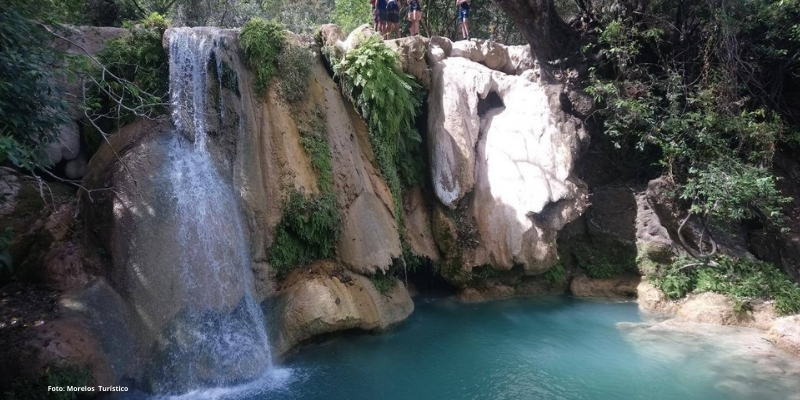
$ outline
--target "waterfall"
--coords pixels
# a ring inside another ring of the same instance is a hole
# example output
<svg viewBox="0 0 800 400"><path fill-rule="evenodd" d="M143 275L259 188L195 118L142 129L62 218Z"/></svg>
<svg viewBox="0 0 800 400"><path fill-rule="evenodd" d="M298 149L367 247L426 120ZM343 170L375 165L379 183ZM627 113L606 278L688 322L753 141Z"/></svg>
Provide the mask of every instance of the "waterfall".
<svg viewBox="0 0 800 400"><path fill-rule="evenodd" d="M219 31L211 28L175 28L169 37L171 106L175 133L161 142L166 154L160 176L155 178L161 193L159 203L165 211L159 223L170 230L170 234L154 233L152 224L137 233L135 245L137 262L149 265L146 269L153 270L153 265L171 269L170 293L161 298L147 300L154 303L179 300L176 313L163 323L148 361L144 379L149 391L162 394L176 394L216 387L228 387L261 379L273 369L266 330L262 312L252 295L252 275L246 236L235 192L217 169L208 150L207 129L211 125L210 118L223 118L209 104L213 84L219 84L208 71L219 45Z"/></svg>

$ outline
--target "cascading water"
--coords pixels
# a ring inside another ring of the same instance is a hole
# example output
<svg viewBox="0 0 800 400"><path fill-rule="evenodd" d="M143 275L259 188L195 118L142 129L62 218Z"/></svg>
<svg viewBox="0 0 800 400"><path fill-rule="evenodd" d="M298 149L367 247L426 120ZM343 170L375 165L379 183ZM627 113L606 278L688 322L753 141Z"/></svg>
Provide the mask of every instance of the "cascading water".
<svg viewBox="0 0 800 400"><path fill-rule="evenodd" d="M227 387L262 379L273 369L263 315L251 293L252 281L248 248L238 205L233 189L219 173L207 148L207 126L211 118L222 118L218 113L209 113L209 90L214 81L207 71L218 43L218 30L206 28L174 28L169 37L170 67L170 87L175 133L164 140L165 158L159 177L150 177L162 193L157 201L168 221L159 222L173 231L168 235L154 233L151 225L137 233L132 252L139 263L151 264L143 269L153 271L153 265L178 270L168 275L176 279L169 283L170 295L148 300L151 304L179 299L180 305L170 304L169 308L177 311L164 321L148 358L144 381L148 391L161 394L179 394L216 387Z"/></svg>

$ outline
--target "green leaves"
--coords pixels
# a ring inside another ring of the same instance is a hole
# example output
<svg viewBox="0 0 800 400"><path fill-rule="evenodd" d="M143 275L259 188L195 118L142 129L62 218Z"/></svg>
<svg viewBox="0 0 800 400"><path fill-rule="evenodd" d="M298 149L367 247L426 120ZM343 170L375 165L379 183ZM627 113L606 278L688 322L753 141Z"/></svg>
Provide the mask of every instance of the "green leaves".
<svg viewBox="0 0 800 400"><path fill-rule="evenodd" d="M269 250L268 261L278 272L279 276L283 277L294 268L302 266L314 260L332 257L339 236L341 225L341 215L337 207L335 196L330 192L308 197L296 190L292 190L285 203L281 220L275 229L275 238Z"/></svg>
<svg viewBox="0 0 800 400"><path fill-rule="evenodd" d="M778 190L770 168L778 144L797 140L776 110L753 98L753 94L766 89L758 82L750 80L761 62L769 62L768 57L750 58L746 64L740 63L741 53L733 57L723 44L733 40L744 49L750 49L750 43L760 41L758 34L750 38L729 36L755 27L741 18L751 12L750 7L733 7L725 13L716 13L706 5L698 4L683 10L695 19L691 30L673 31L674 27L663 23L656 14L642 19L618 16L605 23L596 42L586 47L599 53L599 62L591 69L587 91L599 103L598 112L603 118L605 132L616 148L646 150L658 157L655 161L678 184L681 197L694 203L690 211L729 222L758 217L763 223L782 223L782 205L788 201ZM761 12L776 5L759 2ZM670 2L661 5L668 9Z"/></svg>
<svg viewBox="0 0 800 400"><path fill-rule="evenodd" d="M27 18L38 14L23 14L14 9L8 9L0 13L0 162L8 161L17 167L30 170L47 167L49 162L43 150L56 139L58 126L68 120L64 112L64 103L49 82L62 72L58 66L64 55L46 46L53 38L40 26ZM34 12L27 6L20 6L23 11Z"/></svg>
<svg viewBox="0 0 800 400"><path fill-rule="evenodd" d="M161 40L169 22L161 15L155 13L134 24L128 24L129 34L111 42L95 55L101 65L89 64L84 57L73 58L73 67L82 68L92 77L83 106L89 110L90 116L103 131L118 129L142 116L154 117L166 113L167 108L169 81L169 65L167 55L162 46ZM84 134L92 152L101 143L100 134L93 127Z"/></svg>
<svg viewBox="0 0 800 400"><path fill-rule="evenodd" d="M349 96L363 118L369 123L370 142L381 173L388 184L394 198L398 227L402 226L402 213L400 197L402 186L421 182L422 174L417 171L422 169L420 149L421 138L415 128L414 123L421 101L420 94L422 89L411 76L400 71L397 53L384 44L380 36L374 35L363 39L338 62L332 61L334 73L339 80L343 92Z"/></svg>
<svg viewBox="0 0 800 400"><path fill-rule="evenodd" d="M661 289L671 298L680 298L692 292L714 292L731 296L739 305L753 299L774 300L774 309L778 315L786 315L800 312L800 286L772 264L756 260L738 259L723 256L715 259L715 266L706 265L680 270L681 267L692 262L686 259L680 259L666 269L662 274L651 278L653 284Z"/></svg>
<svg viewBox="0 0 800 400"><path fill-rule="evenodd" d="M274 21L268 21L261 18L253 18L243 26L239 34L240 45L247 59L247 65L256 72L256 86L258 91L263 93L267 88L272 77L278 73L278 58L287 44L287 40L284 26Z"/></svg>

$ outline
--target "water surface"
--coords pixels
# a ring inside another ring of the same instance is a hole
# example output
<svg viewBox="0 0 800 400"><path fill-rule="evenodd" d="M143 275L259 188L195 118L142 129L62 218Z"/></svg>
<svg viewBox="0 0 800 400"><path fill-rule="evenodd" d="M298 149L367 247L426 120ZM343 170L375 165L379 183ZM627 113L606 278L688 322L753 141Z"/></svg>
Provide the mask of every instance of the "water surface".
<svg viewBox="0 0 800 400"><path fill-rule="evenodd" d="M450 300L417 300L415 313L404 324L389 332L378 335L351 335L306 347L282 364L289 375L283 386L258 394L245 395L247 399L647 399L784 399L799 396L800 368L797 361L782 354L752 355L735 348L745 342L720 339L710 326L700 324L697 332L682 333L635 324L643 319L634 302L591 301L565 297L549 297L505 300L473 304L465 304ZM753 340L755 331L734 329L727 337L736 338L741 334Z"/></svg>

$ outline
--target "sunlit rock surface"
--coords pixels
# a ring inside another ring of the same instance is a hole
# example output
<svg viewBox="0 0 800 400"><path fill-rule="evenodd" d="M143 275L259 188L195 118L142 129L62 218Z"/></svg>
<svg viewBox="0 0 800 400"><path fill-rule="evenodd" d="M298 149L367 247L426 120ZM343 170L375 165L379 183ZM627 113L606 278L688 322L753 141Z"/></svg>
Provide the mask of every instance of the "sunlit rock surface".
<svg viewBox="0 0 800 400"><path fill-rule="evenodd" d="M547 87L524 78L495 71L462 57L450 57L432 65L432 89L429 98L429 156L433 186L439 201L451 209L465 201L468 215L476 226L479 244L464 252L465 268L487 264L504 270L520 264L530 274L542 273L555 263L557 257L555 244L556 234L566 223L578 217L587 205L587 188L573 173L573 165L579 154L583 134L579 123L564 117L555 94L549 93Z"/></svg>
<svg viewBox="0 0 800 400"><path fill-rule="evenodd" d="M276 334L272 336L276 353L281 354L298 344L316 335L351 329L374 330L386 329L408 317L413 311L414 305L403 283L398 280L386 294L381 294L369 278L354 273L332 262L322 261L305 268L293 271L286 279L276 301L277 305L270 312Z"/></svg>

